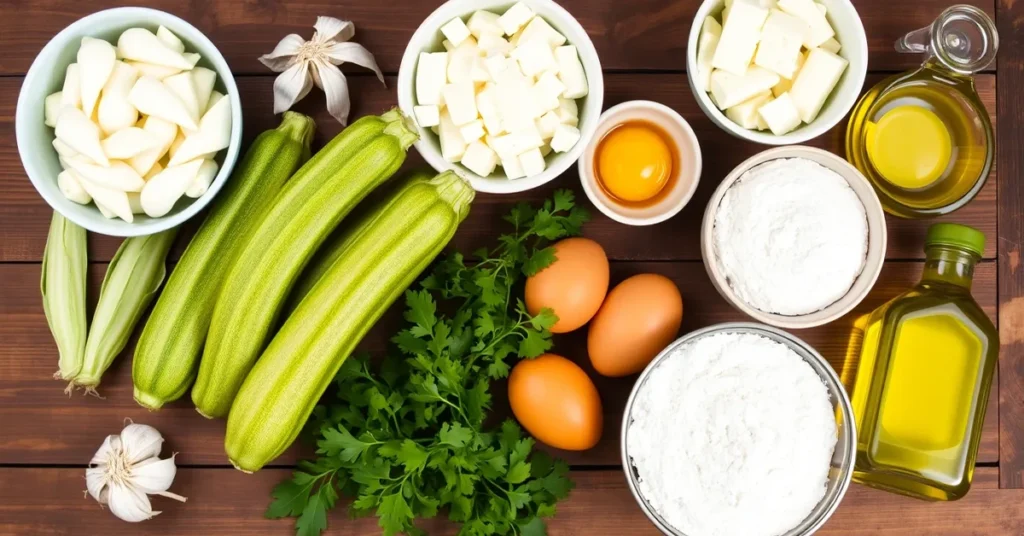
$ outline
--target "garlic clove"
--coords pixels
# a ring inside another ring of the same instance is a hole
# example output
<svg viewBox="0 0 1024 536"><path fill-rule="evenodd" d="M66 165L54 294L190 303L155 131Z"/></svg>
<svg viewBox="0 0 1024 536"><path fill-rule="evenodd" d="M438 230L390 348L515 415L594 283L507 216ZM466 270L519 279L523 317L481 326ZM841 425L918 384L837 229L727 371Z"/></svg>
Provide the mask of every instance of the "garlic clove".
<svg viewBox="0 0 1024 536"><path fill-rule="evenodd" d="M199 198L207 192L217 174L219 167L217 163L211 159L205 159L202 164L195 179L186 191L185 195L191 198Z"/></svg>
<svg viewBox="0 0 1024 536"><path fill-rule="evenodd" d="M103 166L109 166L109 161L103 152L100 142L100 129L86 115L83 111L72 107L64 107L60 113L55 128L55 136L69 146L76 152Z"/></svg>
<svg viewBox="0 0 1024 536"><path fill-rule="evenodd" d="M193 66L190 68L195 68L201 58L201 55L197 53L183 53L182 56Z"/></svg>
<svg viewBox="0 0 1024 536"><path fill-rule="evenodd" d="M103 187L126 192L131 191L141 191L145 183L144 179L127 163L115 160L110 162L110 166L105 168L91 163L80 156L65 159L78 176L88 182Z"/></svg>
<svg viewBox="0 0 1024 536"><path fill-rule="evenodd" d="M52 139L52 144L56 151L59 156L65 158L71 158L78 155L78 153L64 142L57 138Z"/></svg>
<svg viewBox="0 0 1024 536"><path fill-rule="evenodd" d="M151 426L134 423L129 423L120 433L123 451L127 457L129 462L134 464L146 459L158 456L161 450L164 440L160 432Z"/></svg>
<svg viewBox="0 0 1024 536"><path fill-rule="evenodd" d="M106 465L112 457L116 455L119 451L121 447L121 440L119 435L108 435L103 442L92 458L89 463L91 465Z"/></svg>
<svg viewBox="0 0 1024 536"><path fill-rule="evenodd" d="M105 40L88 37L83 37L77 56L77 60L80 70L82 109L87 117L91 117L96 106L102 89L112 73L117 57L114 47Z"/></svg>
<svg viewBox="0 0 1024 536"><path fill-rule="evenodd" d="M231 116L230 101L225 98L219 98L201 120L199 131L186 137L185 141L181 145L170 160L170 165L174 166L226 148L230 144L231 124Z"/></svg>
<svg viewBox="0 0 1024 536"><path fill-rule="evenodd" d="M168 459L160 459L155 457L144 460L132 466L131 473L131 481L134 487L148 494L154 494L166 491L170 488L176 475L175 454Z"/></svg>
<svg viewBox="0 0 1024 536"><path fill-rule="evenodd" d="M190 70L168 77L163 80L164 85L168 87L181 101L184 105L193 121L198 121L200 117L199 108L199 100L193 77Z"/></svg>
<svg viewBox="0 0 1024 536"><path fill-rule="evenodd" d="M184 194L195 179L202 164L203 160L194 160L185 164L169 167L153 177L147 182L141 193L140 200L145 213L151 217L161 217L167 214Z"/></svg>
<svg viewBox="0 0 1024 536"><path fill-rule="evenodd" d="M141 76L128 94L128 101L141 113L160 118L178 125L187 130L192 131L198 130L198 126L192 117L187 107L179 97L159 80L148 76Z"/></svg>
<svg viewBox="0 0 1024 536"><path fill-rule="evenodd" d="M180 147L183 143L185 141L186 137L183 131L179 130L176 137L170 146L167 154L172 158L177 152Z"/></svg>
<svg viewBox="0 0 1024 536"><path fill-rule="evenodd" d="M77 176L82 186L91 197L96 205L105 216L110 217L107 213L115 215L120 218L129 223L133 222L134 218L128 201L126 192L100 186L87 180L83 180L81 176Z"/></svg>
<svg viewBox="0 0 1024 536"><path fill-rule="evenodd" d="M103 95L114 93L119 95L126 96L141 75L140 71L128 63L121 61L117 61L109 78L103 88Z"/></svg>
<svg viewBox="0 0 1024 536"><path fill-rule="evenodd" d="M117 47L118 52L122 58L151 64L175 68L181 70L190 70L195 64L184 57L182 53L176 51L169 47L148 29L142 28L132 28L123 32L118 40Z"/></svg>
<svg viewBox="0 0 1024 536"><path fill-rule="evenodd" d="M147 181L156 175L163 171L164 167L158 162L153 165L153 167L142 177ZM132 192L137 193L138 192Z"/></svg>
<svg viewBox="0 0 1024 536"><path fill-rule="evenodd" d="M141 175L147 173L164 155L176 137L179 129L175 124L157 117L146 117L144 124L142 122L142 128L153 135L157 139L161 142L159 146L153 149L148 150L128 160L129 165Z"/></svg>
<svg viewBox="0 0 1024 536"><path fill-rule="evenodd" d="M56 126L57 119L61 108L61 103L63 99L63 92L56 92L46 97L44 101L44 124L47 126L52 128Z"/></svg>
<svg viewBox="0 0 1024 536"><path fill-rule="evenodd" d="M145 151L160 145L160 140L142 128L131 126L117 131L107 138L101 141L102 149L109 159L129 159Z"/></svg>
<svg viewBox="0 0 1024 536"><path fill-rule="evenodd" d="M130 209L133 214L144 214L144 211L141 205L141 194L138 192L128 192L127 195Z"/></svg>
<svg viewBox="0 0 1024 536"><path fill-rule="evenodd" d="M102 467L91 467L86 469L86 480L88 493L97 501L101 504L107 504L108 500L106 472L106 469Z"/></svg>
<svg viewBox="0 0 1024 536"><path fill-rule="evenodd" d="M73 63L68 66L66 70L62 92L62 98L61 107L68 106L81 109L81 92L80 69L78 63Z"/></svg>
<svg viewBox="0 0 1024 536"><path fill-rule="evenodd" d="M128 102L127 95L140 75L139 71L127 63L119 61L115 64L114 70L102 92L97 115L99 126L106 135L110 135L120 130L134 125L138 119L138 110Z"/></svg>
<svg viewBox="0 0 1024 536"><path fill-rule="evenodd" d="M185 49L185 45L177 36L164 26L162 25L157 28L156 37L169 48L179 53L183 53Z"/></svg>
<svg viewBox="0 0 1024 536"><path fill-rule="evenodd" d="M208 111L219 101L226 96L218 91L214 90L211 93L207 106L206 111Z"/></svg>
<svg viewBox="0 0 1024 536"><path fill-rule="evenodd" d="M141 76L149 76L161 80L167 77L178 73L182 71L181 69L159 65L152 64L130 60L125 60L125 62L139 71Z"/></svg>
<svg viewBox="0 0 1024 536"><path fill-rule="evenodd" d="M113 514L124 521L131 522L139 522L148 520L161 512L153 512L149 498L145 493L130 484L120 484L115 482L108 485L109 495L107 504Z"/></svg>
<svg viewBox="0 0 1024 536"><path fill-rule="evenodd" d="M71 171L63 170L57 177L57 183L60 190L65 197L73 202L84 205L90 203L92 200L91 196L87 193L75 175Z"/></svg>
<svg viewBox="0 0 1024 536"><path fill-rule="evenodd" d="M200 117L208 110L210 98L216 83L217 76L215 71L202 67L196 67L191 71L198 101Z"/></svg>
<svg viewBox="0 0 1024 536"><path fill-rule="evenodd" d="M101 213L101 215L108 219L112 219L117 218L117 215L109 209L107 208L99 202L94 200L94 202L97 208Z"/></svg>

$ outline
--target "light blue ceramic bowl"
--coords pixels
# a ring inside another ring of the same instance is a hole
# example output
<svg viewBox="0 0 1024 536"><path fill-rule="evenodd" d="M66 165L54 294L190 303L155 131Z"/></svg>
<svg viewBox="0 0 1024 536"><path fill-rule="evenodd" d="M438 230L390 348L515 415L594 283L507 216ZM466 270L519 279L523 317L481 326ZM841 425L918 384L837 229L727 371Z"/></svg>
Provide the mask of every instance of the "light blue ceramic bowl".
<svg viewBox="0 0 1024 536"><path fill-rule="evenodd" d="M214 198L232 171L240 151L242 128L241 102L234 78L226 61L211 41L191 24L173 15L153 9L127 7L101 11L78 20L53 37L37 56L29 70L22 86L16 110L16 135L19 152L29 180L49 205L73 222L93 232L116 236L138 236L156 233L179 225L199 212ZM167 27L185 43L187 51L200 53L200 65L215 70L218 76L216 89L225 94L232 104L232 128L230 146L218 154L219 171L207 193L198 199L183 197L167 215L159 219L137 214L133 223L104 218L94 204L80 205L66 199L58 188L56 179L61 170L56 152L52 145L54 130L43 123L44 97L61 89L67 66L75 61L81 38L86 36L108 40L113 43L124 30L134 27L143 27L155 31L160 24Z"/></svg>

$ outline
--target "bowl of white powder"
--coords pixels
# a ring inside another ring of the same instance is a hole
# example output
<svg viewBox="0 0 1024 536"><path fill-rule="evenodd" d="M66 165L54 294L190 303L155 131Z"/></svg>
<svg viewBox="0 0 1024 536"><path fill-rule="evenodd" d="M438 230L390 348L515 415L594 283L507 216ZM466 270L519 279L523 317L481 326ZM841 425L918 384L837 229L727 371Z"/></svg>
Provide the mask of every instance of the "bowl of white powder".
<svg viewBox="0 0 1024 536"><path fill-rule="evenodd" d="M674 536L795 536L812 534L828 520L843 498L851 480L855 456L856 434L850 401L837 374L818 352L801 340L776 328L754 323L726 323L702 329L682 337L662 351L640 375L627 402L622 427L622 455L627 481L638 503L661 533Z"/></svg>
<svg viewBox="0 0 1024 536"><path fill-rule="evenodd" d="M882 206L870 182L854 167L836 155L820 149L801 146L786 146L763 151L740 164L724 179L712 197L704 214L701 242L704 264L717 291L735 307L759 321L782 328L808 328L831 322L854 309L871 290L882 268L887 241L886 224Z"/></svg>

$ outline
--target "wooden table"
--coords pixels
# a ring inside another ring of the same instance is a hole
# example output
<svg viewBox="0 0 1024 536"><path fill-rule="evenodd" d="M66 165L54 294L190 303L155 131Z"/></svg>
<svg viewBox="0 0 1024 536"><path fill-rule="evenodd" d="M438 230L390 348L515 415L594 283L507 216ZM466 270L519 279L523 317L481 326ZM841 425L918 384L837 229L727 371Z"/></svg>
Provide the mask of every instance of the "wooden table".
<svg viewBox="0 0 1024 536"><path fill-rule="evenodd" d="M0 521L1 534L218 534L291 533L291 521L266 521L262 516L270 491L302 454L296 448L256 475L245 475L229 467L222 450L223 422L202 419L185 399L153 414L138 407L131 397L130 350L113 366L100 387L105 399L62 395L62 386L51 379L58 358L41 309L39 290L40 262L51 212L26 179L17 152L13 125L17 93L32 59L52 35L81 16L115 4L107 0L4 0L0 5ZM944 220L974 225L988 236L986 251L975 278L974 295L1000 328L1002 347L998 384L991 398L973 489L965 499L944 505L920 502L854 485L822 534L1024 534L1024 271L1020 271L1024 202L1024 128L1024 1L971 0L997 19L1002 42L997 67L977 78L977 86L998 130L997 166L983 191L970 205ZM687 305L683 331L744 318L715 294L701 263L698 241L699 220L711 192L732 167L763 148L735 140L713 125L696 106L683 71L686 39L698 0L563 0L591 34L606 70L606 107L632 98L662 101L686 116L700 139L706 162L700 188L688 207L670 222L650 228L631 228L613 222L597 213L584 232L603 244L613 261L613 280L646 271L665 274L678 283ZM374 52L387 77L388 89L357 67L347 67L355 116L381 111L395 104L395 76L406 41L435 3L426 1L226 0L196 1L144 0L139 3L172 12L198 25L221 49L236 73L244 107L247 138L277 123L271 112L273 77L256 59L289 32L310 36L316 15L330 15L355 21L358 40ZM165 451L176 451L181 468L173 489L190 498L185 506L156 498L159 519L140 525L124 524L83 496L85 465L105 435L119 430L125 417L157 427L169 439ZM609 379L594 375L605 407L606 437L589 453L564 454L573 465L577 488L550 524L551 534L623 535L656 533L628 493L617 450L620 413L634 379ZM874 308L916 282L922 269L922 240L930 222L889 219L888 261L871 295L854 313L829 325L798 333L841 369L852 318ZM949 3L942 0L857 0L870 44L868 87L885 75L917 66L921 58L896 54L891 44L906 31L927 25ZM558 186L580 190L574 170L550 186L512 197L481 195L454 242L463 251L492 242L501 229L500 217L514 201L544 199ZM92 235L89 243L91 299L120 240ZM297 109L316 116L319 145L340 129L324 111L322 95L316 90ZM378 534L374 519L350 521L340 508L329 521L334 534ZM573 335L557 339L557 351L585 364L584 340ZM842 155L843 125L811 142ZM376 329L363 346L381 349L388 333ZM190 225L171 256L178 257L194 225ZM449 533L448 526L439 521L426 527Z"/></svg>

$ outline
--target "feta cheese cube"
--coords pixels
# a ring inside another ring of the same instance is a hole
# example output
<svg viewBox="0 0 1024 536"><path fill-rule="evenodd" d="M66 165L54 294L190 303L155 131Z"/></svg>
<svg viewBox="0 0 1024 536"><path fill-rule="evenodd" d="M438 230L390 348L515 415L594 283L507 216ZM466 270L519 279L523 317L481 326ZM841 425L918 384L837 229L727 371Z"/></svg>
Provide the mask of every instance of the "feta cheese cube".
<svg viewBox="0 0 1024 536"><path fill-rule="evenodd" d="M515 47L501 36L497 34L486 33L479 37L477 44L478 48L483 51L485 55L489 56L496 55L506 56L510 54Z"/></svg>
<svg viewBox="0 0 1024 536"><path fill-rule="evenodd" d="M446 109L440 116L440 123L438 129L438 134L440 141L442 156L446 161L453 163L460 161L466 149L466 143L462 138L458 128L453 122Z"/></svg>
<svg viewBox="0 0 1024 536"><path fill-rule="evenodd" d="M512 52L510 56L518 62L523 74L530 77L537 76L545 71L558 68L551 48L544 41L528 41L530 42L520 43Z"/></svg>
<svg viewBox="0 0 1024 536"><path fill-rule="evenodd" d="M471 36L471 32L461 18L456 17L444 25L440 29L441 33L455 46L457 47L466 39Z"/></svg>
<svg viewBox="0 0 1024 536"><path fill-rule="evenodd" d="M769 91L764 91L751 98L726 110L726 116L733 121L744 128L751 129L757 128L758 120L758 109L763 105L772 100L772 93Z"/></svg>
<svg viewBox="0 0 1024 536"><path fill-rule="evenodd" d="M534 122L543 140L550 140L553 136L558 126L562 123L556 113L552 111L548 111Z"/></svg>
<svg viewBox="0 0 1024 536"><path fill-rule="evenodd" d="M487 82L492 80L490 74L485 65L485 58L479 56L474 58L473 57L470 75L470 79L474 82Z"/></svg>
<svg viewBox="0 0 1024 536"><path fill-rule="evenodd" d="M569 151L574 147L581 137L581 133L576 127L560 124L556 129L550 144L553 150L560 153Z"/></svg>
<svg viewBox="0 0 1024 536"><path fill-rule="evenodd" d="M460 135L461 135L464 142L471 143L481 139L485 134L484 123L480 120L474 120L459 128Z"/></svg>
<svg viewBox="0 0 1024 536"><path fill-rule="evenodd" d="M421 53L417 64L416 79L417 104L422 105L441 105L442 101L442 89L447 81L447 75L448 53Z"/></svg>
<svg viewBox="0 0 1024 536"><path fill-rule="evenodd" d="M446 72L447 80L448 83L459 83L472 80L473 67L477 59L482 56L475 40L470 37L452 51L448 53L449 61Z"/></svg>
<svg viewBox="0 0 1024 536"><path fill-rule="evenodd" d="M535 148L521 154L518 158L524 174L527 177L532 177L538 175L543 172L546 166L545 160L540 148Z"/></svg>
<svg viewBox="0 0 1024 536"><path fill-rule="evenodd" d="M772 94L776 97L790 90L794 79L795 79L806 60L808 54L804 53L798 57L796 70L792 79L781 78L778 84L772 87Z"/></svg>
<svg viewBox="0 0 1024 536"><path fill-rule="evenodd" d="M495 135L500 134L504 131L500 114L494 100L496 93L496 89L486 88L476 94L477 109L483 121L484 126L489 134Z"/></svg>
<svg viewBox="0 0 1024 536"><path fill-rule="evenodd" d="M755 0L733 0L730 9L729 14L724 23L721 36L712 58L712 68L724 70L738 76L744 75L754 55L763 25L769 14L769 10L764 8Z"/></svg>
<svg viewBox="0 0 1024 536"><path fill-rule="evenodd" d="M557 75L549 70L541 75L533 87L535 103L545 112L558 108L560 96L565 92L566 88Z"/></svg>
<svg viewBox="0 0 1024 536"><path fill-rule="evenodd" d="M833 37L829 39L822 43L819 47L825 50L833 53L838 54L841 49L840 43Z"/></svg>
<svg viewBox="0 0 1024 536"><path fill-rule="evenodd" d="M531 84L518 69L510 67L501 73L497 81L495 100L503 124L502 128L509 132L528 126L533 127L533 119L540 116L543 112L533 103L531 91Z"/></svg>
<svg viewBox="0 0 1024 536"><path fill-rule="evenodd" d="M483 34L491 34L500 36L504 33L502 28L498 23L499 16L495 13L483 10L480 10L473 13L468 20L467 26L473 36L479 40Z"/></svg>
<svg viewBox="0 0 1024 536"><path fill-rule="evenodd" d="M440 111L438 106L434 105L427 105L423 106L414 106L414 115L419 126L425 128L439 125L440 121Z"/></svg>
<svg viewBox="0 0 1024 536"><path fill-rule="evenodd" d="M707 93L711 74L713 69L712 64L712 58L714 54L720 38L722 29L721 25L712 17L708 15L703 23L698 43L697 62L697 75L695 79L699 90Z"/></svg>
<svg viewBox="0 0 1024 536"><path fill-rule="evenodd" d="M585 97L589 92L589 87L587 77L578 55L576 47L571 45L557 47L554 52L558 67L558 76L566 88L562 95L566 98L573 99Z"/></svg>
<svg viewBox="0 0 1024 536"><path fill-rule="evenodd" d="M835 54L820 48L811 49L803 66L794 80L789 93L799 112L800 120L809 123L816 117L827 98L835 87L848 64L847 60Z"/></svg>
<svg viewBox="0 0 1024 536"><path fill-rule="evenodd" d="M826 16L818 7L814 0L779 0L778 7L782 10L804 21L811 29L805 37L803 45L810 50L817 47L829 39L835 36L835 32L828 22Z"/></svg>
<svg viewBox="0 0 1024 536"><path fill-rule="evenodd" d="M574 99L569 99L562 97L559 100L559 107L554 111L558 116L561 123L576 126L578 123L578 107Z"/></svg>
<svg viewBox="0 0 1024 536"><path fill-rule="evenodd" d="M764 25L753 64L766 68L787 79L792 79L796 72L801 52L802 44L810 29L808 25L800 19L779 10L772 10Z"/></svg>
<svg viewBox="0 0 1024 536"><path fill-rule="evenodd" d="M758 113L771 130L773 134L782 136L801 125L801 119L797 108L792 98L790 93L783 93L781 96L761 106Z"/></svg>
<svg viewBox="0 0 1024 536"><path fill-rule="evenodd" d="M464 125L478 118L478 112L476 107L475 90L474 85L472 81L464 81L466 82L454 83L445 85L442 90L443 98L449 114L453 123L458 126Z"/></svg>
<svg viewBox="0 0 1024 536"><path fill-rule="evenodd" d="M500 74L507 69L509 60L505 57L499 54L492 54L484 60L484 64L492 80L498 80Z"/></svg>
<svg viewBox="0 0 1024 536"><path fill-rule="evenodd" d="M505 35L511 36L517 32L529 22L535 15L533 11L523 2L520 1L515 4L502 15L498 17L497 23L502 29Z"/></svg>
<svg viewBox="0 0 1024 536"><path fill-rule="evenodd" d="M519 160L517 155L512 158L501 158L501 165L505 174L508 179L512 180L525 177L525 173Z"/></svg>
<svg viewBox="0 0 1024 536"><path fill-rule="evenodd" d="M483 143L479 141L473 141L467 148L461 160L461 164L471 171L482 177L487 177L493 172L498 162L498 156L493 150Z"/></svg>
<svg viewBox="0 0 1024 536"><path fill-rule="evenodd" d="M545 41L549 47L553 48L561 46L566 43L566 37L553 28L550 24L541 17L537 16L532 19L523 30L519 40L519 44L534 40L538 40Z"/></svg>
<svg viewBox="0 0 1024 536"><path fill-rule="evenodd" d="M544 143L539 133L533 125L504 135L498 136L490 136L486 138L487 144L503 158L513 158L525 152L542 146Z"/></svg>
<svg viewBox="0 0 1024 536"><path fill-rule="evenodd" d="M710 92L717 106L721 109L725 110L741 103L764 91L769 90L778 83L781 78L776 74L761 67L751 66L745 75L739 76L724 70L715 70L712 74L710 84Z"/></svg>
<svg viewBox="0 0 1024 536"><path fill-rule="evenodd" d="M770 128L767 123L762 116L758 113L756 116L756 126L757 130L762 131L769 130Z"/></svg>

